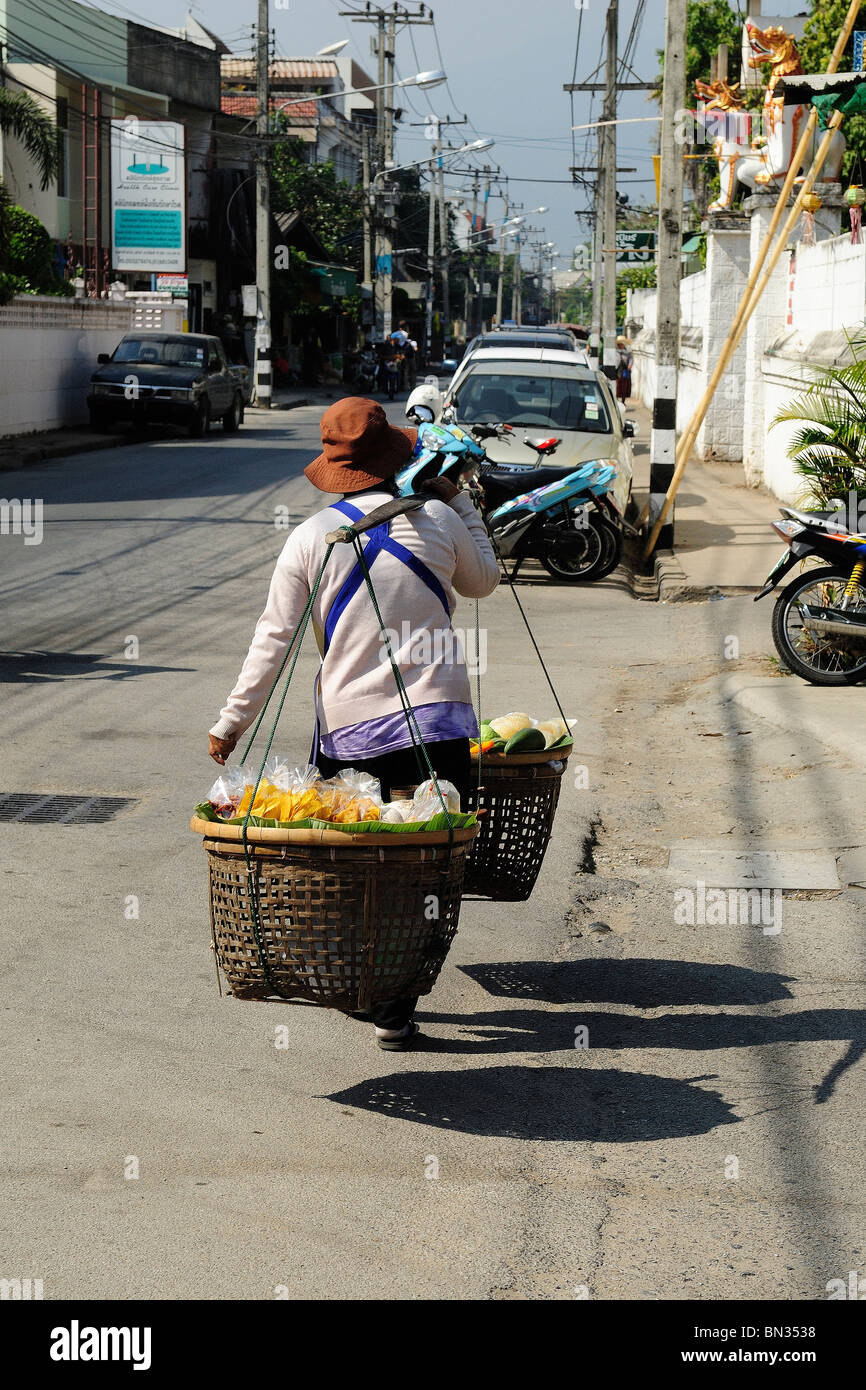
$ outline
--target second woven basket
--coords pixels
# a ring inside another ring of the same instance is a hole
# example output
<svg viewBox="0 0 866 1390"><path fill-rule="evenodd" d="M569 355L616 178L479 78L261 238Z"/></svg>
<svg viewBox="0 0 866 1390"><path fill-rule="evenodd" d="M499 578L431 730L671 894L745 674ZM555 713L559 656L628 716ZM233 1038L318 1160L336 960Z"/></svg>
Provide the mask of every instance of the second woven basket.
<svg viewBox="0 0 866 1390"><path fill-rule="evenodd" d="M478 836L468 848L463 893L498 901L523 901L530 896L536 883L549 842L565 769L570 749L559 758L549 752L511 756L496 754L482 756L481 787L474 786L469 809L486 811L480 820Z"/></svg>

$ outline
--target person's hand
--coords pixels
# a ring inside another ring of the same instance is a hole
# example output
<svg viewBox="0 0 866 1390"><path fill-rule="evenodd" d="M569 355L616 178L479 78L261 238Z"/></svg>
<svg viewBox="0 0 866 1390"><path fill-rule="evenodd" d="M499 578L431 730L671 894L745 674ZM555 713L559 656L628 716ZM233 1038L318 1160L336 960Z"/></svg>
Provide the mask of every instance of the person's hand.
<svg viewBox="0 0 866 1390"><path fill-rule="evenodd" d="M224 739L217 738L209 734L209 756L220 765L224 765L227 759L233 751L239 738L235 733Z"/></svg>
<svg viewBox="0 0 866 1390"><path fill-rule="evenodd" d="M453 499L459 495L460 489L445 477L437 477L428 480L421 485L420 492L434 497L446 503L450 503Z"/></svg>

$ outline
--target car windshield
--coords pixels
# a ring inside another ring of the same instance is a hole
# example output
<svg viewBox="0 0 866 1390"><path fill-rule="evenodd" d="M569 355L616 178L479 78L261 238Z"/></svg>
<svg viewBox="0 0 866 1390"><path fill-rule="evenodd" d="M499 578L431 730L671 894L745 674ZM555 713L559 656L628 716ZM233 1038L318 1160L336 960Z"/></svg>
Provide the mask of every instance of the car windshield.
<svg viewBox="0 0 866 1390"><path fill-rule="evenodd" d="M485 372L470 373L457 387L455 405L459 424L501 422L519 426L540 426L559 430L564 429L590 433L612 434L611 420L600 386L591 378L580 379L575 376Z"/></svg>
<svg viewBox="0 0 866 1390"><path fill-rule="evenodd" d="M485 349L512 348L534 348L532 347L573 350L574 346L574 340L569 341L562 335L549 334L545 335L516 335L503 332L486 337L477 345Z"/></svg>
<svg viewBox="0 0 866 1390"><path fill-rule="evenodd" d="M113 354L112 361L126 363L156 364L197 368L203 368L205 361L205 344L180 336L128 338L122 340Z"/></svg>

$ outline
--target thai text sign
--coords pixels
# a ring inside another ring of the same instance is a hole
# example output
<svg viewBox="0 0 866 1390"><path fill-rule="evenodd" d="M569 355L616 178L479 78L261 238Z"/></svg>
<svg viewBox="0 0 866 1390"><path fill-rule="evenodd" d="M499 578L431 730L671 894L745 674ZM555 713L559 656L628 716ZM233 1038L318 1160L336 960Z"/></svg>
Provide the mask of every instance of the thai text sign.
<svg viewBox="0 0 866 1390"><path fill-rule="evenodd" d="M112 265L117 271L186 272L185 227L185 177L184 128L178 123L141 121L134 117L111 121Z"/></svg>

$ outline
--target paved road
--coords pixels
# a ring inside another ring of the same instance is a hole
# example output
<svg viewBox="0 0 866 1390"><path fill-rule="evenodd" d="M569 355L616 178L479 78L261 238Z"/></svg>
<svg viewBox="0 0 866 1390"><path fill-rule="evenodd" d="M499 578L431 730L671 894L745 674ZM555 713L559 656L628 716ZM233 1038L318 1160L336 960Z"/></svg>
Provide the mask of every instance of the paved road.
<svg viewBox="0 0 866 1390"><path fill-rule="evenodd" d="M7 791L122 794L136 803L106 826L3 826L4 1106L0 1200L13 1219L4 1235L2 1276L43 1278L46 1298L273 1298L276 1290L311 1298L669 1299L826 1298L826 1281L866 1267L862 1238L862 1123L855 1066L863 1054L861 888L808 888L809 849L837 853L862 842L862 779L843 753L774 728L723 696L733 673L769 675L767 611L744 600L664 607L635 601L620 575L583 592L529 574L520 592L578 729L578 784L566 787L540 885L527 905L466 904L452 956L420 1015L429 1041L410 1055L377 1051L369 1027L311 1008L219 998L209 953L204 858L186 818L213 778L204 736L236 674L284 537L274 519L300 520L317 502L300 472L315 450L317 410L306 408L267 422L251 417L239 439L157 440L4 475L5 495L45 499L44 544L0 540L0 612ZM698 881L666 866L683 841L693 850L793 850L781 930L677 921L675 895ZM506 590L483 605L490 655L484 710L552 710ZM313 653L307 653L278 740L280 751L303 762L309 745ZM277 1026L289 1028L289 1050L274 1047Z"/></svg>

